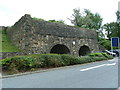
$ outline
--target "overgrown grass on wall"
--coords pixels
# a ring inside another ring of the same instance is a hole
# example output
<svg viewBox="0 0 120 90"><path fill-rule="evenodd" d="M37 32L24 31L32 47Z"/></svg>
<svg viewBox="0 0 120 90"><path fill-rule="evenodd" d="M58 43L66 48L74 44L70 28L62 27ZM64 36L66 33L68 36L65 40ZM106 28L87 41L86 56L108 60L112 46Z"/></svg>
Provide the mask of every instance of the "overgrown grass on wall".
<svg viewBox="0 0 120 90"><path fill-rule="evenodd" d="M0 52L19 52L20 50L12 44L6 33L4 31L0 30L0 43L1 49L0 47Z"/></svg>
<svg viewBox="0 0 120 90"><path fill-rule="evenodd" d="M11 73L10 74L22 72L33 70L36 70L42 68L51 68L63 66L73 65L77 64L81 64L93 62L98 61L110 59L114 58L113 57L107 54L103 53L102 54L98 53L97 54L95 53L96 54L91 54L88 56L77 57L75 56L63 54L59 55L60 54L37 54L25 56L16 56L9 58L3 59L0 64L2 65L2 67L3 71L7 71Z"/></svg>

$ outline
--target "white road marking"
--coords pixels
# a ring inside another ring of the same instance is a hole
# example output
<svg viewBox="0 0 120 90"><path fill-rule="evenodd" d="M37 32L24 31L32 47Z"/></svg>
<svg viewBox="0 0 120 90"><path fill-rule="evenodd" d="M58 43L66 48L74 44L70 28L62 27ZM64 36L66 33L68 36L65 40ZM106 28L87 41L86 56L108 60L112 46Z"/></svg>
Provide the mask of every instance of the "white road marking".
<svg viewBox="0 0 120 90"><path fill-rule="evenodd" d="M112 66L117 64L115 63L111 63L113 64L104 64L96 66L83 69L79 70L81 71L85 71L97 68L105 66Z"/></svg>
<svg viewBox="0 0 120 90"><path fill-rule="evenodd" d="M116 61L114 59L112 60L107 60L111 62Z"/></svg>
<svg viewBox="0 0 120 90"><path fill-rule="evenodd" d="M115 63L111 63L113 64L106 64L106 66L112 66L117 64Z"/></svg>

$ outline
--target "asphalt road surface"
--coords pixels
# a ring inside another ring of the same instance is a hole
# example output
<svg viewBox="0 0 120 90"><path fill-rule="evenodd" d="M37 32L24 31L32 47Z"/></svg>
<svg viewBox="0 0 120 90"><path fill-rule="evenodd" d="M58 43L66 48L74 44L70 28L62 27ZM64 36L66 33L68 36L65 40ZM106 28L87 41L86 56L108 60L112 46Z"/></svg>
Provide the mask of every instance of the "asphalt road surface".
<svg viewBox="0 0 120 90"><path fill-rule="evenodd" d="M7 78L3 78L2 81L2 88L117 88L119 83L118 79L120 78L119 75L118 69L119 67L119 62L118 58L114 58L114 59L106 61L103 61L92 63L81 65L77 65L63 68L49 71L38 73L37 73L26 75L19 76Z"/></svg>

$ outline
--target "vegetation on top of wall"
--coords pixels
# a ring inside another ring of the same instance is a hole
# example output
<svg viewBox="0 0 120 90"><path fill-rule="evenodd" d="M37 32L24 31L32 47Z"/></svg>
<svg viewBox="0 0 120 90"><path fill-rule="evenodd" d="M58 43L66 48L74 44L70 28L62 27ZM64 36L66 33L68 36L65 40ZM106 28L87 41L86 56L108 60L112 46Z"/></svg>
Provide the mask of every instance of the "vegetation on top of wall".
<svg viewBox="0 0 120 90"><path fill-rule="evenodd" d="M48 22L58 23L65 24L63 20L57 20L59 21L53 20L49 20Z"/></svg>
<svg viewBox="0 0 120 90"><path fill-rule="evenodd" d="M13 74L21 72L31 71L44 68L51 68L65 66L71 65L80 64L88 63L98 61L110 59L114 58L113 57L107 54L103 53L102 54L100 53L92 53L94 54L89 54L91 55L87 56L78 57L66 54L37 54L25 56L16 56L4 59L1 60L0 65L2 65L2 70L8 72L8 74Z"/></svg>
<svg viewBox="0 0 120 90"><path fill-rule="evenodd" d="M9 38L7 34L4 30L0 30L0 34L1 38L0 41L0 46L3 48L0 48L0 52L19 52L20 50L12 44L12 43Z"/></svg>
<svg viewBox="0 0 120 90"><path fill-rule="evenodd" d="M63 20L48 20L48 21L49 22L56 23L65 24ZM32 17L32 19L38 20L47 21L41 18Z"/></svg>
<svg viewBox="0 0 120 90"><path fill-rule="evenodd" d="M32 19L38 20L47 21L41 18L32 17Z"/></svg>

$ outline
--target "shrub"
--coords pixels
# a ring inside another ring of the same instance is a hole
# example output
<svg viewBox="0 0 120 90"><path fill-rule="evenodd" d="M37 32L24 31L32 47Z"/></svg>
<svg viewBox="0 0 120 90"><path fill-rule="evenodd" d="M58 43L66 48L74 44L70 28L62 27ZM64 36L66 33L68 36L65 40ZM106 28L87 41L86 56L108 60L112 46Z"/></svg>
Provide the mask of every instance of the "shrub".
<svg viewBox="0 0 120 90"><path fill-rule="evenodd" d="M107 58L103 57L92 57L93 62L94 61L98 61L107 60Z"/></svg>
<svg viewBox="0 0 120 90"><path fill-rule="evenodd" d="M90 61L90 57L88 56L83 56L79 58L79 64L89 63L88 62Z"/></svg>
<svg viewBox="0 0 120 90"><path fill-rule="evenodd" d="M112 55L108 55L108 59L113 59L113 56Z"/></svg>
<svg viewBox="0 0 120 90"><path fill-rule="evenodd" d="M63 20L57 20L59 21L53 20L49 20L48 22L58 23L63 24L65 24Z"/></svg>
<svg viewBox="0 0 120 90"><path fill-rule="evenodd" d="M2 68L5 70L13 70L11 69L14 68L15 68L19 71L23 70L24 71L29 70L33 68L38 68L42 66L42 63L40 58L39 57L35 57L34 55L34 57L30 56L15 56L17 57L13 57L5 59L2 60ZM13 67L12 68L11 68L9 67Z"/></svg>
<svg viewBox="0 0 120 90"><path fill-rule="evenodd" d="M109 58L109 55L106 53L102 53L103 56L107 58Z"/></svg>
<svg viewBox="0 0 120 90"><path fill-rule="evenodd" d="M32 17L32 19L37 20L38 20L47 21L41 18Z"/></svg>
<svg viewBox="0 0 120 90"><path fill-rule="evenodd" d="M103 54L101 53L90 53L89 56L95 57L95 56L99 57L103 57Z"/></svg>
<svg viewBox="0 0 120 90"><path fill-rule="evenodd" d="M108 53L90 53L89 56L93 58L94 61L94 59L100 61L98 60L105 59L103 60L109 59L113 59L113 56L111 55L106 54ZM95 57L97 58L94 58ZM99 58L98 59L98 57L99 57Z"/></svg>
<svg viewBox="0 0 120 90"><path fill-rule="evenodd" d="M8 58L1 60L0 65L2 65L2 69L7 71L11 71L12 74L15 73L21 72L22 71L35 70L39 68L46 68L57 67L71 65L78 64L82 64L92 62L104 60L108 59L112 59L113 58L112 56L105 53L93 53L89 54L89 56L84 56L78 57L70 55L64 54L59 55L57 54L39 54L24 56L16 56L9 58Z"/></svg>
<svg viewBox="0 0 120 90"><path fill-rule="evenodd" d="M60 63L61 59L61 56L56 54L45 54L41 56L41 57L43 63L42 67L56 67L61 66L61 61Z"/></svg>
<svg viewBox="0 0 120 90"><path fill-rule="evenodd" d="M63 66L71 65L78 64L79 64L79 57L74 56L65 54L62 54L61 57L62 58L61 62Z"/></svg>

